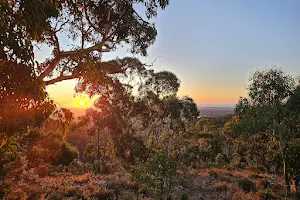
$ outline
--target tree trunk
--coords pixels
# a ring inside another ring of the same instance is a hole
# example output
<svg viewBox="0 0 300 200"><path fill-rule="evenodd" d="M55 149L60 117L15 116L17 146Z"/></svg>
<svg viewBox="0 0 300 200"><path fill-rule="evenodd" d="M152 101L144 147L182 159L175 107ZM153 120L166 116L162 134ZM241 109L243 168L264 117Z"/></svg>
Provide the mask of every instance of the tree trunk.
<svg viewBox="0 0 300 200"><path fill-rule="evenodd" d="M290 194L290 180L289 180L287 168L286 163L285 157L286 157L282 146L281 141L277 141L279 142L279 146L282 158L283 164L284 176L286 188L286 196L289 196ZM274 135L274 131L273 129L273 133Z"/></svg>
<svg viewBox="0 0 300 200"><path fill-rule="evenodd" d="M99 174L101 170L100 165L100 142L99 131L97 128L97 160L98 170L97 168L98 172Z"/></svg>
<svg viewBox="0 0 300 200"><path fill-rule="evenodd" d="M2 199L4 195L4 190L3 192L4 188L4 167L2 162L0 160L0 199Z"/></svg>
<svg viewBox="0 0 300 200"><path fill-rule="evenodd" d="M286 164L285 158L283 161L284 175L286 187L286 195L289 196L291 190L290 189L290 181L288 175Z"/></svg>
<svg viewBox="0 0 300 200"><path fill-rule="evenodd" d="M294 178L295 183L296 193L296 199L300 199L300 178L296 178L295 180Z"/></svg>
<svg viewBox="0 0 300 200"><path fill-rule="evenodd" d="M163 183L161 183L161 187L160 190L161 188L160 195L160 200L163 200Z"/></svg>

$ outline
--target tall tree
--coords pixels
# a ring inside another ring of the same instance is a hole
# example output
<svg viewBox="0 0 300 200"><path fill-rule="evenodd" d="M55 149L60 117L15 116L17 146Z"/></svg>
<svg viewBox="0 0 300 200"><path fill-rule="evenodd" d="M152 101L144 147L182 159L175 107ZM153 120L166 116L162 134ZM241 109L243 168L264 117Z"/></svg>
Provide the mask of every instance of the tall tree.
<svg viewBox="0 0 300 200"><path fill-rule="evenodd" d="M147 21L156 16L159 8L163 9L169 4L168 0L81 0L2 0L0 4L0 39L0 72L1 76L0 85L0 105L1 109L0 116L1 129L0 134L1 138L8 137L17 131L10 131L10 127L21 127L22 131L29 125L34 125L28 122L38 120L29 118L27 113L35 108L41 112L43 116L38 118L46 118L53 108L44 87L64 80L77 79L78 83L76 90L94 95L96 91L108 91L117 81L114 75L121 74L134 70L142 65L137 59L133 58L116 59L104 62L102 59L103 53L116 50L121 45L127 45L134 54L147 55L147 49L155 40L157 32L154 24ZM35 59L34 50L34 45L48 45L53 54L43 62L39 62ZM69 49L62 44L61 36L65 36L74 44ZM143 5L145 17L135 9L137 5ZM17 121L20 117L27 123L15 124L7 121ZM23 112L25 106L26 112Z"/></svg>
<svg viewBox="0 0 300 200"><path fill-rule="evenodd" d="M236 114L239 123L244 130L243 132L248 136L259 133L264 133L273 138L277 143L281 155L285 180L286 182L287 193L290 193L290 187L286 159L287 155L288 143L291 139L295 138L295 132L292 132L287 122L290 122L289 117L291 113L287 108L287 104L286 102L290 100L295 90L295 80L280 70L275 68L275 69L264 70L255 72L250 79L250 85L248 86L249 96L248 98L241 98L236 107Z"/></svg>

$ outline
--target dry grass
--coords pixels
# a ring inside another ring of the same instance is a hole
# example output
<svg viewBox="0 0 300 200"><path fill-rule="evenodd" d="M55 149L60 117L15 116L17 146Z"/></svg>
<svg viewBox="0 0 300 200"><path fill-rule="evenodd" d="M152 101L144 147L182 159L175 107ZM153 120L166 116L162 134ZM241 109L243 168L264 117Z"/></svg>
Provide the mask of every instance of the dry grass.
<svg viewBox="0 0 300 200"><path fill-rule="evenodd" d="M242 200L256 200L262 199L262 194L266 191L266 187L263 186L263 181L268 179L269 183L267 190L272 195L279 199L284 197L285 193L284 182L280 175L270 174L263 173L257 174L250 170L231 170L215 168L202 168L198 170L193 169L189 169L185 174L179 176L185 176L184 180L189 179L184 187L188 189L188 194L190 195L190 199L199 199L212 200L216 199L223 200L231 199ZM245 192L245 191L241 185L238 185L244 182L251 183L250 191Z"/></svg>
<svg viewBox="0 0 300 200"><path fill-rule="evenodd" d="M5 199L78 199L82 198L87 199L136 199L136 194L137 188L136 184L132 182L131 174L124 171L110 174L103 174L85 173L80 175L76 175L66 172L58 172L53 176L40 177L34 169L27 170L23 167L19 167L22 168L14 170L13 173L7 176L6 183L9 187L10 192ZM279 199L284 197L285 192L282 177L274 174L265 174L263 173L257 174L249 170L240 171L236 170L230 170L215 168L190 169L186 171L178 170L177 173L179 185L175 194L179 194L184 192L188 195L189 199L217 200L227 200L231 199L242 200L248 200L262 199L263 195L271 195ZM253 188L246 192L244 186L240 184L245 181L247 186L248 182L254 183L255 191ZM140 196L139 200L147 198Z"/></svg>

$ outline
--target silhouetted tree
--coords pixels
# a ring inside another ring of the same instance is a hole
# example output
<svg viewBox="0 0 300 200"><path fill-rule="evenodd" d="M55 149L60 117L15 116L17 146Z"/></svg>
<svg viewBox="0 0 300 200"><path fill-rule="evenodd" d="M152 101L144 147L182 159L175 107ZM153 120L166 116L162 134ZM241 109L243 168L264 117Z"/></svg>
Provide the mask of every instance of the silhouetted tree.
<svg viewBox="0 0 300 200"><path fill-rule="evenodd" d="M45 91L45 86L59 82L63 80L78 79L77 91L86 92L92 95L100 91L109 91L112 84L116 82L114 75L137 70L141 72L145 69L143 64L134 58L115 59L110 61L102 61L102 53L113 51L121 45L126 45L130 48L132 53L146 55L147 49L155 40L157 34L155 25L147 21L151 18L156 17L158 8L164 8L169 4L169 0L143 0L139 1L131 0L122 1L116 0L47 0L43 1L39 0L5 0L0 2L0 35L1 39L0 48L0 73L1 77L0 84L0 119L1 127L0 134L1 138L5 138L17 132L14 128L20 128L22 133L27 126L34 126L47 118L53 109ZM45 44L51 48L53 54L42 63L36 61L33 49L35 45ZM75 45L69 49L63 48L59 35L66 35ZM136 10L136 5L143 5L147 17L143 17ZM4 145L2 140L0 144Z"/></svg>

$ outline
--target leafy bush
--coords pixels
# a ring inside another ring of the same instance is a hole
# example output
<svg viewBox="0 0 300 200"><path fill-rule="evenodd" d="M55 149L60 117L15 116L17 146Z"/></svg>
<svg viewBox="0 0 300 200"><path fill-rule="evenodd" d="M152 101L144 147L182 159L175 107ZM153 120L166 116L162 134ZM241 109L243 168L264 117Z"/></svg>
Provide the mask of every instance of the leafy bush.
<svg viewBox="0 0 300 200"><path fill-rule="evenodd" d="M264 178L258 181L257 184L257 185L263 189L267 189L272 185L274 185L274 181L266 177L264 177Z"/></svg>
<svg viewBox="0 0 300 200"><path fill-rule="evenodd" d="M32 143L31 147L27 153L27 156L29 167L34 167L38 166L42 163L52 164L55 160L56 159L60 149L62 148L63 142L61 136L61 134L57 132L50 131L48 132L43 133Z"/></svg>
<svg viewBox="0 0 300 200"><path fill-rule="evenodd" d="M70 163L69 163L67 168L68 172L71 172L73 174L79 174L77 175L83 174L87 172L88 172L88 166L87 164L82 162L78 159L77 158L75 159ZM56 168L59 168L59 166L56 166Z"/></svg>
<svg viewBox="0 0 300 200"><path fill-rule="evenodd" d="M219 152L215 158L215 161L216 165L221 166L225 165L226 161L226 157L222 154L220 153Z"/></svg>
<svg viewBox="0 0 300 200"><path fill-rule="evenodd" d="M176 161L164 151L158 151L153 153L149 159L145 164L141 164L134 167L133 176L135 181L142 185L143 189L150 192L155 199L163 199L163 196L170 193L175 184L175 180L177 165Z"/></svg>
<svg viewBox="0 0 300 200"><path fill-rule="evenodd" d="M74 159L78 158L79 154L78 150L73 146L70 144L66 142L64 142L64 143L60 152L60 153L57 158L55 162L56 165L67 165L71 163Z"/></svg>
<svg viewBox="0 0 300 200"><path fill-rule="evenodd" d="M127 200L133 200L137 199L133 194L129 193L125 193L122 195L122 199Z"/></svg>
<svg viewBox="0 0 300 200"><path fill-rule="evenodd" d="M256 186L254 182L246 178L242 178L244 179L240 179L238 182L239 187L241 187L244 191L244 192L248 193L251 192L255 192L257 191Z"/></svg>
<svg viewBox="0 0 300 200"><path fill-rule="evenodd" d="M92 199L99 199L108 200L113 199L114 195L114 192L110 190L102 190L100 191L99 191L95 193L92 195Z"/></svg>
<svg viewBox="0 0 300 200"><path fill-rule="evenodd" d="M189 195L188 194L184 192L184 194L183 192L180 196L180 200L189 200Z"/></svg>
<svg viewBox="0 0 300 200"><path fill-rule="evenodd" d="M62 194L54 193L50 195L49 195L48 199L53 200L60 200L64 198L60 195Z"/></svg>
<svg viewBox="0 0 300 200"><path fill-rule="evenodd" d="M275 195L273 193L266 191L262 191L258 193L258 198L261 200L276 200L277 199Z"/></svg>
<svg viewBox="0 0 300 200"><path fill-rule="evenodd" d="M80 189L79 187L76 187L72 186L74 187L69 187L69 188L66 195L67 197L71 197L79 199L83 197L83 193Z"/></svg>
<svg viewBox="0 0 300 200"><path fill-rule="evenodd" d="M228 189L227 185L225 184L227 183L222 182L218 182L217 184L216 182L214 189L215 187L216 191L222 192L223 191L227 191Z"/></svg>
<svg viewBox="0 0 300 200"><path fill-rule="evenodd" d="M264 166L260 165L253 165L247 168L249 169L249 170L256 173L262 173L266 171L266 168Z"/></svg>
<svg viewBox="0 0 300 200"><path fill-rule="evenodd" d="M264 177L258 174L250 174L248 177L251 179L259 179Z"/></svg>
<svg viewBox="0 0 300 200"><path fill-rule="evenodd" d="M218 173L213 170L209 170L208 173L209 175L215 178L219 176Z"/></svg>
<svg viewBox="0 0 300 200"><path fill-rule="evenodd" d="M36 171L37 173L40 177L44 177L48 175L49 173L49 165L47 164L42 164L38 166Z"/></svg>

